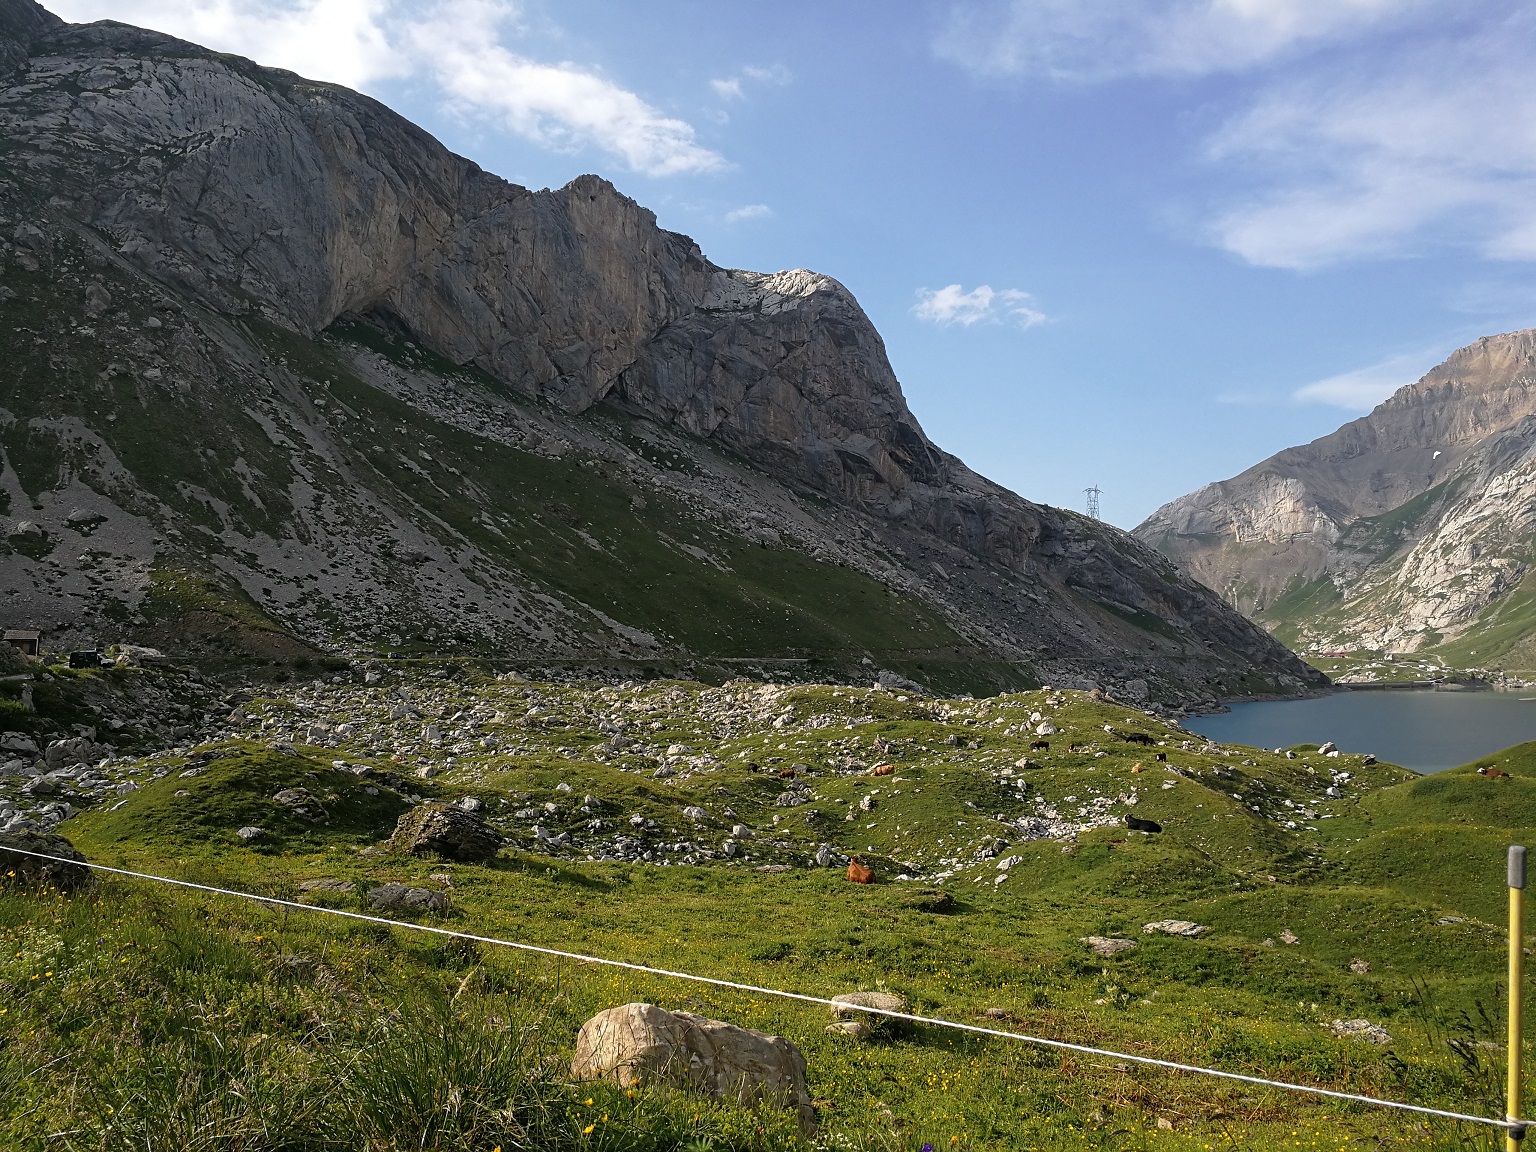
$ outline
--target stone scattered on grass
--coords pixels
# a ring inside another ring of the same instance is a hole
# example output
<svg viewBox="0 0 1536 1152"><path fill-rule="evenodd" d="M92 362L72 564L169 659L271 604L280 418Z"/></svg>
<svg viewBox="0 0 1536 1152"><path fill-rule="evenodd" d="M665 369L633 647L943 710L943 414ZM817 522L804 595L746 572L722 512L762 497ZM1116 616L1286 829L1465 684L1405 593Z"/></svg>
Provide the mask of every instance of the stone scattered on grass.
<svg viewBox="0 0 1536 1152"><path fill-rule="evenodd" d="M1353 972L1360 975L1364 975L1370 973L1370 965L1368 961L1360 958L1353 958L1349 964L1349 969Z"/></svg>
<svg viewBox="0 0 1536 1152"><path fill-rule="evenodd" d="M671 1012L647 1003L632 1003L598 1013L583 1024L577 1038L571 1076L578 1080L608 1080L622 1088L661 1084L691 1090L718 1101L729 1099L748 1106L767 1103L796 1111L802 1133L808 1137L816 1130L816 1119L807 1085L805 1059L795 1045L783 1038L685 1012Z"/></svg>
<svg viewBox="0 0 1536 1152"><path fill-rule="evenodd" d="M240 828L236 831L236 836L241 840L248 843L258 839L264 835L265 831L262 827L248 825Z"/></svg>
<svg viewBox="0 0 1536 1152"><path fill-rule="evenodd" d="M1103 957L1111 957L1133 949L1137 946L1136 941L1130 939L1095 936L1080 937L1080 942L1084 943L1096 954Z"/></svg>
<svg viewBox="0 0 1536 1152"><path fill-rule="evenodd" d="M449 906L449 898L445 893L410 887L396 883L388 883L370 890L366 898L368 906L376 910L392 910L445 912Z"/></svg>
<svg viewBox="0 0 1536 1152"><path fill-rule="evenodd" d="M1178 919L1166 919L1145 924L1143 930L1144 934L1160 933L1180 937L1196 937L1210 931L1210 928L1191 921Z"/></svg>
<svg viewBox="0 0 1536 1152"><path fill-rule="evenodd" d="M1300 938L1288 928L1281 931L1279 935L1280 941L1287 945L1294 945L1300 942Z"/></svg>
<svg viewBox="0 0 1536 1152"><path fill-rule="evenodd" d="M1334 1019L1328 1029L1338 1038L1357 1039L1381 1046L1389 1045L1392 1039L1385 1029L1362 1018L1348 1020Z"/></svg>
<svg viewBox="0 0 1536 1152"><path fill-rule="evenodd" d="M872 1030L868 1024L861 1020L841 1020L826 1026L825 1033L840 1036L857 1041L867 1040L872 1034Z"/></svg>

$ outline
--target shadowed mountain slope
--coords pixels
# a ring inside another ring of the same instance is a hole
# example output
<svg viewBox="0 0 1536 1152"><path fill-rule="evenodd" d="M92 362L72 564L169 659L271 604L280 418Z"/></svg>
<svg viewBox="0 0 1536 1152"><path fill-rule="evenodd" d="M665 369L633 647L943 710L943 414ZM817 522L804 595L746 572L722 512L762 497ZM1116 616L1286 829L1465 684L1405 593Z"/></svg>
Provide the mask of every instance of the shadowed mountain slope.
<svg viewBox="0 0 1536 1152"><path fill-rule="evenodd" d="M1132 698L1195 701L1231 693L1299 691L1319 678L1271 639L1125 532L1016 497L932 445L907 407L877 331L837 281L805 270L768 275L720 268L601 178L587 175L556 191L528 191L488 174L370 98L122 24L63 25L26 0L0 0L0 437L8 551L0 568L0 613L6 624L46 623L62 644L140 635L170 644L283 654L295 646L487 652L505 659L591 666L893 669L917 680L960 687L1095 680Z"/></svg>

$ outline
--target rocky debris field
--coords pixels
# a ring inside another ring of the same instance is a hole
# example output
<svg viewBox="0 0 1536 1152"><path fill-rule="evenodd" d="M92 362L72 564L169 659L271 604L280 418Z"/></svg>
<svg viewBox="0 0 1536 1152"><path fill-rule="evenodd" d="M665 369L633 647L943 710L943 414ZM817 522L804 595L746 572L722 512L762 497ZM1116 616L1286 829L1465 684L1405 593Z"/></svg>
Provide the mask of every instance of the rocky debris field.
<svg viewBox="0 0 1536 1152"><path fill-rule="evenodd" d="M1069 854L1088 832L1169 837L1257 871L1314 857L1321 823L1349 810L1363 791L1402 777L1400 770L1331 747L1269 752L1212 745L1166 718L1109 702L1099 693L1049 688L985 699L940 699L879 687L681 682L557 683L486 674L456 664L374 661L304 683L225 690L194 675L151 668L68 673L78 712L93 720L44 733L0 732L0 830L46 832L83 810L99 813L125 839L145 839L148 830L278 852L284 845L342 839L373 852L384 841L405 852L418 842L444 856L480 860L501 850L565 860L782 869L868 867L878 880L939 883L958 876L997 888L1017 873L1025 846L1051 844ZM426 804L409 828L396 818Z"/></svg>

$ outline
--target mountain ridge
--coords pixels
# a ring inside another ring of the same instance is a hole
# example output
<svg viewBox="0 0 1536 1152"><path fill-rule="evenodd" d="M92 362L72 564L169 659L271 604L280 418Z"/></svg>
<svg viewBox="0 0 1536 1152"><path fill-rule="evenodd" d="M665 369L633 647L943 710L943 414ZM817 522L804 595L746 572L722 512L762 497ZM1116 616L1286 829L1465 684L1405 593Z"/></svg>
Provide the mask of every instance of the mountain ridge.
<svg viewBox="0 0 1536 1152"><path fill-rule="evenodd" d="M599 176L537 193L499 180L372 99L127 25L54 23L26 0L0 0L0 29L12 67L0 90L1 340L13 376L0 398L10 577L0 576L0 612L8 624L47 618L68 642L97 641L109 627L183 632L202 612L233 643L295 635L311 646L458 645L532 661L831 662L999 686L1051 678L1101 682L1134 698L1207 702L1223 695L1302 691L1323 681L1257 629L1119 530L1015 497L932 444L907 407L877 331L842 284L806 270L768 274L722 269Z"/></svg>
<svg viewBox="0 0 1536 1152"><path fill-rule="evenodd" d="M1533 623L1521 600L1531 558L1531 477L1536 439L1536 329L1482 338L1457 351L1418 381L1399 390L1368 414L1309 444L1284 450L1227 481L1211 484L1165 505L1133 531L1285 640L1311 649L1438 650L1457 662L1514 655L1520 662L1531 658L1522 639ZM1500 638L1479 650L1477 637L1494 633Z"/></svg>

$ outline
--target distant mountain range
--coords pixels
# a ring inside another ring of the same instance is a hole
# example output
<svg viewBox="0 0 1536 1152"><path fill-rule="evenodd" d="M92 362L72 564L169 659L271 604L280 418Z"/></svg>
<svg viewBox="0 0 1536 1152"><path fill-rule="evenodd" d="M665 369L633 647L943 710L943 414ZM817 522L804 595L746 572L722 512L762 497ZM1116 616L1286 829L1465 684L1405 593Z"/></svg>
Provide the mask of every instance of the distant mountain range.
<svg viewBox="0 0 1536 1152"><path fill-rule="evenodd" d="M1196 703L1239 693L1294 693L1323 683L1316 673L1148 546L1107 525L1018 498L933 445L908 409L877 331L837 281L805 270L768 275L722 268L597 176L536 193L491 176L370 98L120 23L68 26L28 0L0 0L0 515L0 623L46 627L60 646L135 637L189 651L289 660L310 651L470 652L574 668L810 672L981 690L1034 683L1103 684L1124 699Z"/></svg>
<svg viewBox="0 0 1536 1152"><path fill-rule="evenodd" d="M1308 445L1287 449L1232 479L1206 486L1159 509L1134 532L1295 648L1313 653L1356 649L1434 653L1452 665L1536 669L1536 573L1531 572L1536 535L1536 329L1485 338L1456 352L1416 383L1401 389L1369 414Z"/></svg>

